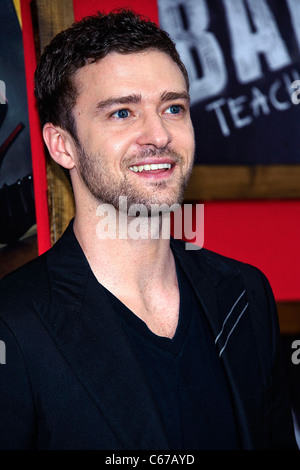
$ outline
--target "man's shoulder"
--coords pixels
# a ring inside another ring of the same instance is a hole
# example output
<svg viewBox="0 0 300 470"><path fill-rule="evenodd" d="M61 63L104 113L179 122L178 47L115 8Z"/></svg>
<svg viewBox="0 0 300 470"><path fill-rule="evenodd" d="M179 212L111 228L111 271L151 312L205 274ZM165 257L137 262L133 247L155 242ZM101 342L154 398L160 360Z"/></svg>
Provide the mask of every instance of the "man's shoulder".
<svg viewBox="0 0 300 470"><path fill-rule="evenodd" d="M42 295L46 295L47 291L49 288L49 260L51 259L53 264L57 263L65 266L64 253L64 248L70 244L70 239L72 236L72 230L68 228L59 240L55 244L42 254L16 269L1 279L0 286L0 302L8 298L12 300L15 297L21 296L25 299L37 297L41 298Z"/></svg>
<svg viewBox="0 0 300 470"><path fill-rule="evenodd" d="M218 288L223 285L228 290L234 289L238 282L242 282L243 287L252 306L256 305L258 311L269 311L269 306L274 307L274 295L269 280L263 271L258 267L246 262L232 258L205 248L193 249L185 249L190 247L183 242L178 240L171 244L191 280L195 281L204 278L206 285L211 284Z"/></svg>
<svg viewBox="0 0 300 470"><path fill-rule="evenodd" d="M224 275L238 272L255 276L264 276L261 270L255 266L247 262L236 259L203 247L199 247L191 243L180 240L172 240L172 247L182 259L193 260L198 265L203 267L205 265L210 270L215 271L220 271L224 273Z"/></svg>
<svg viewBox="0 0 300 470"><path fill-rule="evenodd" d="M178 256L181 261L182 266L186 266L186 272L189 272L192 279L203 277L210 283L216 286L227 280L231 286L230 282L235 283L238 278L241 279L248 296L259 302L267 300L273 304L274 300L274 295L272 287L268 278L261 268L250 263L233 258L205 248L193 249L184 242L178 240L174 240L172 245Z"/></svg>

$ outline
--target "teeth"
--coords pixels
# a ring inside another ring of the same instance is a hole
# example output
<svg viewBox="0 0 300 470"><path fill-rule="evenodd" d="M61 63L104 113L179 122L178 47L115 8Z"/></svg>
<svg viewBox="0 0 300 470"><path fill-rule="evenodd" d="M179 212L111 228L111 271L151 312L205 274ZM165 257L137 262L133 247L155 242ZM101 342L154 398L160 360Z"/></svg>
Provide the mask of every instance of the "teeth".
<svg viewBox="0 0 300 470"><path fill-rule="evenodd" d="M149 164L137 166L132 166L131 165L130 170L134 172L139 172L152 170L163 169L169 169L171 168L171 164L167 163L162 163L158 164Z"/></svg>

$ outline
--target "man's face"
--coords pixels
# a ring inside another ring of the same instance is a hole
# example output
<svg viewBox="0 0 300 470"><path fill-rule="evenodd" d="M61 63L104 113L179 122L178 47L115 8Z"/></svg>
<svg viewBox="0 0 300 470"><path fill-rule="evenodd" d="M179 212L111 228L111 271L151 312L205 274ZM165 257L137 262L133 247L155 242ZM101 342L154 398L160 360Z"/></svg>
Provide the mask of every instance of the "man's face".
<svg viewBox="0 0 300 470"><path fill-rule="evenodd" d="M117 53L111 53L99 62L87 65L76 72L75 81L78 91L78 98L73 111L79 140L77 170L90 195L98 203L102 202L111 204L118 210L119 196L127 196L127 206L134 204L145 204L150 211L151 204L172 204L182 201L183 193L191 172L194 158L194 134L189 111L189 99L184 78L177 64L167 54L157 51L148 51L124 55Z"/></svg>

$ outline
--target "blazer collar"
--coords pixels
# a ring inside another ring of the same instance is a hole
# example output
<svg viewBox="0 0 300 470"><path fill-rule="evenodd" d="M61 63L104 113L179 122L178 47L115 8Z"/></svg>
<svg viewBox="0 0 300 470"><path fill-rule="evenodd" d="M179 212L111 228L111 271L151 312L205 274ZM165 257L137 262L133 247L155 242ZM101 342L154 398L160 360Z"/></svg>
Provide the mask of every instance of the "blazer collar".
<svg viewBox="0 0 300 470"><path fill-rule="evenodd" d="M185 243L171 239L172 249L194 289L209 324L219 357L223 365L230 389L241 443L243 449L253 449L257 434L262 430L257 429L257 416L252 411L261 407L261 396L259 388L249 387L249 384L260 383L257 378L261 376L261 370L250 312L254 307L249 300L248 294L245 288L243 276L236 263L234 267L221 256L203 249L197 251L191 250L185 250Z"/></svg>
<svg viewBox="0 0 300 470"><path fill-rule="evenodd" d="M35 306L45 326L78 378L110 425L120 443L120 448L129 449L168 449L169 445L152 396L151 391L143 372L131 348L126 334L121 327L117 316L112 314L110 304L104 292L100 287L90 268L73 232L72 221L63 236L48 253L48 272L51 285L51 299L50 304L43 302Z"/></svg>

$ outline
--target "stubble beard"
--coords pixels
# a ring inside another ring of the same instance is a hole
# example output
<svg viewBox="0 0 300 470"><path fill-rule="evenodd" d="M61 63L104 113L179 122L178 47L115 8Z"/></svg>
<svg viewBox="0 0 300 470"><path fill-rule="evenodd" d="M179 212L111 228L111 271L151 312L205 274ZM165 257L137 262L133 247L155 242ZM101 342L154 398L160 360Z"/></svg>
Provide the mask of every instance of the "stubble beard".
<svg viewBox="0 0 300 470"><path fill-rule="evenodd" d="M178 153L171 149L167 148L154 150L150 149L143 150L137 154L127 159L122 161L122 169L124 169L124 177L122 181L118 180L109 170L99 151L97 154L87 154L82 145L78 145L79 171L82 179L89 191L99 204L105 203L111 205L118 211L123 211L124 207L120 203L120 196L126 196L126 212L133 205L140 204L146 207L150 217L153 206L162 205L166 208L170 207L175 204L182 204L184 197L184 193L191 175L193 166L193 158L187 170L183 172L183 158ZM140 189L129 180L126 170L137 162L151 156L161 158L168 156L173 158L180 171L176 185L172 184L168 191L169 181L164 181L148 182L148 188Z"/></svg>

